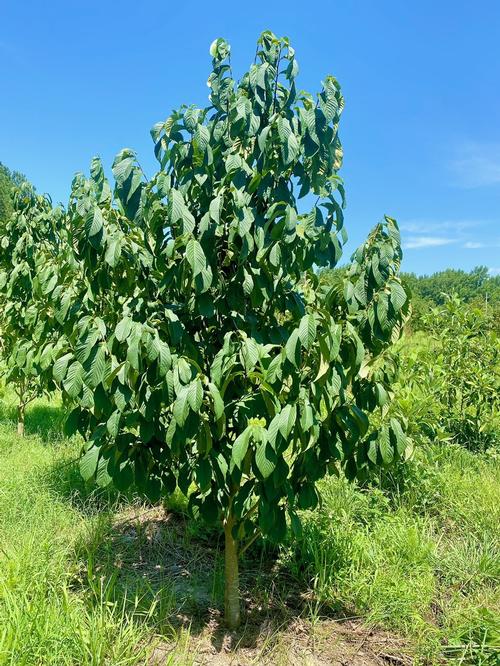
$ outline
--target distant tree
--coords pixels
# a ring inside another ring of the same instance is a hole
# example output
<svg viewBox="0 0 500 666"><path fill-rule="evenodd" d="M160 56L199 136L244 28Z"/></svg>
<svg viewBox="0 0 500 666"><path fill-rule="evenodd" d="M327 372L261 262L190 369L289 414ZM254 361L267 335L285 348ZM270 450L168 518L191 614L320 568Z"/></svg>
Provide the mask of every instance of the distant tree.
<svg viewBox="0 0 500 666"><path fill-rule="evenodd" d="M12 385L18 398L18 434L24 435L24 420L26 407L43 389L42 376L53 360L51 353L57 354L58 347L48 341L54 338L50 308L46 310L36 297L38 286L46 271L46 266L39 263L39 258L50 246L52 255L57 254L56 229L61 212L53 209L48 197L38 195L28 183L24 182L14 190L12 213L9 218L0 221L0 351L6 366L6 381ZM56 285L53 279L52 288Z"/></svg>
<svg viewBox="0 0 500 666"><path fill-rule="evenodd" d="M476 298L484 298L489 291L490 300L500 299L500 278L489 276L487 266L478 266L469 272L459 269L448 269L426 276L417 276L413 274L403 274L402 276L413 292L437 305L441 305L447 302L447 295L454 293L466 303Z"/></svg>
<svg viewBox="0 0 500 666"><path fill-rule="evenodd" d="M472 450L480 451L499 444L500 438L500 376L498 369L500 358L500 339L491 329L491 322L483 308L478 309L454 296L446 298L444 305L432 308L424 324L436 343L420 351L419 360L409 375L409 386L427 387L426 402L438 405L437 421L445 430L449 438Z"/></svg>
<svg viewBox="0 0 500 666"><path fill-rule="evenodd" d="M0 162L0 223L5 221L10 218L13 210L13 200L15 188L20 186L26 179L24 175L16 171L12 171Z"/></svg>
<svg viewBox="0 0 500 666"><path fill-rule="evenodd" d="M486 266L479 266L468 272L458 269L447 269L430 275L418 276L413 273L403 273L401 276L403 283L412 295L412 307L411 328L418 329L428 325L429 319L428 315L435 306L440 306L449 302L450 297L455 296L464 304L473 304L488 314L492 326L498 329L498 322L500 318L500 276L491 276Z"/></svg>

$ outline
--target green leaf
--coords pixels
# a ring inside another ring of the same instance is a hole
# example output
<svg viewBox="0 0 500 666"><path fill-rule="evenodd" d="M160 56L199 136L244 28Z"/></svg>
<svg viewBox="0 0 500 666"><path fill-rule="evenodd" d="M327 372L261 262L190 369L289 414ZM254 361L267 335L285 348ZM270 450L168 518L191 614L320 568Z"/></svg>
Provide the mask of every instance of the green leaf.
<svg viewBox="0 0 500 666"><path fill-rule="evenodd" d="M223 202L223 197L219 195L212 199L209 205L209 212L210 216L214 222L219 223L220 219Z"/></svg>
<svg viewBox="0 0 500 666"><path fill-rule="evenodd" d="M368 449L367 454L368 458L373 464L377 464L378 460L378 454L377 443L375 439L370 439L368 445Z"/></svg>
<svg viewBox="0 0 500 666"><path fill-rule="evenodd" d="M399 456L402 458L404 457L408 443L407 437L402 428L398 420L394 418L390 418L390 429L395 441L396 446L395 447Z"/></svg>
<svg viewBox="0 0 500 666"><path fill-rule="evenodd" d="M299 144L287 119L280 116L277 123L278 132L282 146L283 157L286 164L288 164L292 161L295 160L299 153Z"/></svg>
<svg viewBox="0 0 500 666"><path fill-rule="evenodd" d="M183 217L185 210L185 206L184 199L181 193L176 188L172 188L170 192L171 214L171 222L175 223L183 219Z"/></svg>
<svg viewBox="0 0 500 666"><path fill-rule="evenodd" d="M299 332L296 328L291 334L288 339L285 348L286 358L296 367L298 367L300 363L300 343Z"/></svg>
<svg viewBox="0 0 500 666"><path fill-rule="evenodd" d="M114 268L117 264L120 258L121 254L121 242L119 238L113 236L108 242L108 243L105 255L105 260L110 266Z"/></svg>
<svg viewBox="0 0 500 666"><path fill-rule="evenodd" d="M383 426L380 431L378 439L379 448L383 463L386 464L390 464L393 460L394 455L392 447L390 441L389 432L387 427Z"/></svg>
<svg viewBox="0 0 500 666"><path fill-rule="evenodd" d="M117 325L115 329L115 336L118 342L123 342L127 338L130 333L132 326L132 321L130 317L124 316L120 322Z"/></svg>
<svg viewBox="0 0 500 666"><path fill-rule="evenodd" d="M172 364L170 349L167 343L160 340L159 337L156 337L156 343L159 351L158 362L158 368L160 377L165 377Z"/></svg>
<svg viewBox="0 0 500 666"><path fill-rule="evenodd" d="M64 389L70 398L76 398L82 390L83 386L83 379L84 371L82 365L77 361L75 361L69 366L66 377L63 382Z"/></svg>
<svg viewBox="0 0 500 666"><path fill-rule="evenodd" d="M299 337L301 342L305 349L309 350L313 344L316 338L317 327L315 319L312 314L307 314L301 319L298 330Z"/></svg>
<svg viewBox="0 0 500 666"><path fill-rule="evenodd" d="M98 463L96 474L96 482L98 486L102 488L107 486L111 483L112 479L107 470L108 464L108 460L101 457Z"/></svg>
<svg viewBox="0 0 500 666"><path fill-rule="evenodd" d="M256 464L259 471L263 478L265 479L269 477L275 469L277 460L276 453L269 442L263 441L257 448L255 459Z"/></svg>
<svg viewBox="0 0 500 666"><path fill-rule="evenodd" d="M187 260L191 267L193 272L193 276L200 274L206 267L206 258L203 249L198 241L194 239L190 239L187 244L186 249L186 256Z"/></svg>
<svg viewBox="0 0 500 666"><path fill-rule="evenodd" d="M382 331L387 332L390 327L388 319L388 303L387 294L383 293L379 295L379 299L376 304L376 315Z"/></svg>
<svg viewBox="0 0 500 666"><path fill-rule="evenodd" d="M318 501L318 497L313 483L305 483L300 489L298 495L297 501L299 508L303 510L312 509L316 508Z"/></svg>
<svg viewBox="0 0 500 666"><path fill-rule="evenodd" d="M99 207L95 207L95 209L89 213L87 217L85 226L87 234L90 237L94 236L102 230L104 222L103 216L101 211Z"/></svg>
<svg viewBox="0 0 500 666"><path fill-rule="evenodd" d="M175 420L179 426L183 427L189 413L188 387L183 387L178 394L173 406L173 413Z"/></svg>
<svg viewBox="0 0 500 666"><path fill-rule="evenodd" d="M212 468L210 463L207 458L200 458L197 464L195 473L197 482L200 489L203 492L207 491L211 486L212 474Z"/></svg>
<svg viewBox="0 0 500 666"><path fill-rule="evenodd" d="M288 438L293 428L294 428L297 416L297 410L296 405L287 404L283 408L279 414L278 425L279 430L285 440Z"/></svg>
<svg viewBox="0 0 500 666"><path fill-rule="evenodd" d="M91 446L82 457L79 464L80 472L84 480L87 481L91 479L95 475L97 468L99 459L100 449L99 447Z"/></svg>
<svg viewBox="0 0 500 666"><path fill-rule="evenodd" d="M246 295L250 295L252 292L254 288L254 282L252 276L248 271L244 270L243 289L243 290Z"/></svg>
<svg viewBox="0 0 500 666"><path fill-rule="evenodd" d="M390 290L391 288L390 297L391 303L395 311L396 312L400 311L407 299L406 293L402 285L399 282L393 281L390 284Z"/></svg>
<svg viewBox="0 0 500 666"><path fill-rule="evenodd" d="M108 432L113 439L117 437L119 430L120 421L121 417L121 414L119 410L115 410L108 419L106 426Z"/></svg>
<svg viewBox="0 0 500 666"><path fill-rule="evenodd" d="M123 461L118 467L115 471L113 475L113 483L119 491L124 492L132 485L134 478L134 473L131 464L127 461Z"/></svg>
<svg viewBox="0 0 500 666"><path fill-rule="evenodd" d="M249 372L254 369L258 362L260 355L260 351L258 343L252 338L246 338L242 344L242 353L243 363L246 371Z"/></svg>
<svg viewBox="0 0 500 666"><path fill-rule="evenodd" d="M221 418L224 414L224 403L220 393L218 389L215 384L209 383L208 385L210 393L213 399L214 411L215 416L217 420Z"/></svg>
<svg viewBox="0 0 500 666"><path fill-rule="evenodd" d="M131 333L127 339L127 360L134 369L138 371L140 366L140 357L139 352L140 338L141 336L140 331L137 327L137 322L134 322Z"/></svg>
<svg viewBox="0 0 500 666"><path fill-rule="evenodd" d="M202 124L198 124L194 136L194 138L200 149L204 152L209 144L210 138L210 132L208 128Z"/></svg>
<svg viewBox="0 0 500 666"><path fill-rule="evenodd" d="M67 353L61 357L56 360L53 367L53 377L55 381L59 383L62 382L66 375L67 370L69 362L72 357L72 353Z"/></svg>
<svg viewBox="0 0 500 666"><path fill-rule="evenodd" d="M90 368L86 376L86 382L89 387L93 388L103 381L106 368L106 361L105 348L104 344L98 344L91 356Z"/></svg>
<svg viewBox="0 0 500 666"><path fill-rule="evenodd" d="M80 421L81 415L81 411L80 407L75 407L71 412L67 418L64 425L64 434L68 437L70 437L78 432Z"/></svg>
<svg viewBox="0 0 500 666"><path fill-rule="evenodd" d="M237 438L234 443L231 450L231 458L235 465L240 468L247 452L249 444L251 430L248 426Z"/></svg>
<svg viewBox="0 0 500 666"><path fill-rule="evenodd" d="M201 408L203 400L203 387L200 379L198 377L188 385L188 401L191 408L193 412L198 413Z"/></svg>

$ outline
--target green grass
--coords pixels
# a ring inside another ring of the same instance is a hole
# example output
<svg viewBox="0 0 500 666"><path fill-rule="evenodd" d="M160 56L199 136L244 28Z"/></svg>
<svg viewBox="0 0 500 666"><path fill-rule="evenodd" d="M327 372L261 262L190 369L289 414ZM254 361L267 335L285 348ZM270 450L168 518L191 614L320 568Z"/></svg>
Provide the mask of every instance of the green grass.
<svg viewBox="0 0 500 666"><path fill-rule="evenodd" d="M62 463L76 453L72 446L49 447L33 438L22 441L12 435L11 428L3 426L0 431L0 532L2 536L0 552L0 664L7 664L119 664L140 663L141 643L146 637L145 630L127 617L119 606L108 604L104 593L99 596L80 593L76 584L83 565L77 556L82 540L98 528L98 517L83 514L67 498L59 496L50 486L48 475L55 463Z"/></svg>
<svg viewBox="0 0 500 666"><path fill-rule="evenodd" d="M473 655L473 661L464 663L496 663L500 656L500 532L500 460L493 456L481 458L457 446L431 446L418 452L405 471L406 478L395 480L391 493L372 488L364 491L342 480L323 481L323 510L308 516L304 537L287 555L289 565L309 575L322 602L362 614L371 622L392 628L412 638L416 643L419 654L433 660L443 653L458 656Z"/></svg>
<svg viewBox="0 0 500 666"><path fill-rule="evenodd" d="M135 496L123 497L85 487L73 462L79 446L60 437L61 409L40 401L30 408L25 440L16 437L8 406L0 410L0 665L104 665L145 664L161 646L169 646L160 663L189 665L195 658L199 637L222 605L222 562L218 533L183 518L184 500L177 495L168 501L170 522L164 522L157 507L144 506ZM259 617L269 615L288 632L292 615L316 625L325 617L362 616L369 625L385 627L406 638L417 663L438 663L443 656L462 664L498 664L500 637L500 554L498 531L500 520L500 459L493 454L480 456L456 447L434 445L419 450L410 465L364 490L337 478L323 480L323 508L304 516L304 537L275 552L258 546L243 563L243 585L248 607Z"/></svg>

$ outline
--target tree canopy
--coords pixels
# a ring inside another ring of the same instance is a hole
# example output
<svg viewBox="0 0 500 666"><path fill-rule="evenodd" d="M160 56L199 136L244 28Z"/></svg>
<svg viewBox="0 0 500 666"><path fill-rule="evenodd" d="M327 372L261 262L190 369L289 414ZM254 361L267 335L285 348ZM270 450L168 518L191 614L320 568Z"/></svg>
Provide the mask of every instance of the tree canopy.
<svg viewBox="0 0 500 666"><path fill-rule="evenodd" d="M0 223L4 223L11 217L13 210L13 201L15 188L20 186L27 178L19 172L10 170L10 169L0 162Z"/></svg>

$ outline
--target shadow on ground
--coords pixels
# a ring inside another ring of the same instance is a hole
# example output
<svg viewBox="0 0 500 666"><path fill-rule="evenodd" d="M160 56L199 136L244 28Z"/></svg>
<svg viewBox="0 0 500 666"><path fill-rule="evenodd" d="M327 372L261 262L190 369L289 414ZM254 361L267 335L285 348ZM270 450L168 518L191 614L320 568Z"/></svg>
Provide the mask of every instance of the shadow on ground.
<svg viewBox="0 0 500 666"><path fill-rule="evenodd" d="M63 435L63 429L66 416L66 411L61 405L39 404L34 403L27 411L26 418L26 434L38 435L45 442L54 439L60 439Z"/></svg>
<svg viewBox="0 0 500 666"><path fill-rule="evenodd" d="M39 437L45 442L61 439L63 435L63 428L66 415L66 409L61 405L56 403L52 404L45 402L40 402L36 401L27 406L25 425L25 431L26 435L34 435ZM17 422L17 413L16 404L0 400L0 422L12 424L14 427Z"/></svg>
<svg viewBox="0 0 500 666"><path fill-rule="evenodd" d="M189 656L184 663L209 664L309 664L313 665L348 664L355 666L389 663L410 664L401 650L404 642L385 632L377 631L354 619L348 609L327 607L316 602L311 589L305 582L296 579L280 564L277 551L260 546L241 562L240 579L243 610L243 625L237 632L227 632L223 620L223 535L162 506L129 506L108 519L83 546L83 560L91 563L90 574L81 584L97 598L128 604L131 611L143 618L162 639L156 649L152 664L169 664L168 656L178 645L180 635L189 636Z"/></svg>
<svg viewBox="0 0 500 666"><path fill-rule="evenodd" d="M241 588L244 613L242 627L236 632L227 632L223 622L223 536L219 531L186 517L182 500L175 496L163 505L144 504L134 493L124 496L112 490L97 490L85 484L80 477L77 463L71 461L67 464L54 466L46 480L55 493L90 518L87 529L77 548L78 569L72 582L72 589L93 604L112 603L148 626L156 641L150 664L211 664L218 666L261 664L326 666L333 665L372 666L376 664L411 664L402 641L387 633L371 629L354 619L348 609L326 607L316 602L314 595L306 580L297 580L280 564L277 550L256 545L241 562ZM183 653L179 655L180 644L184 641Z"/></svg>

